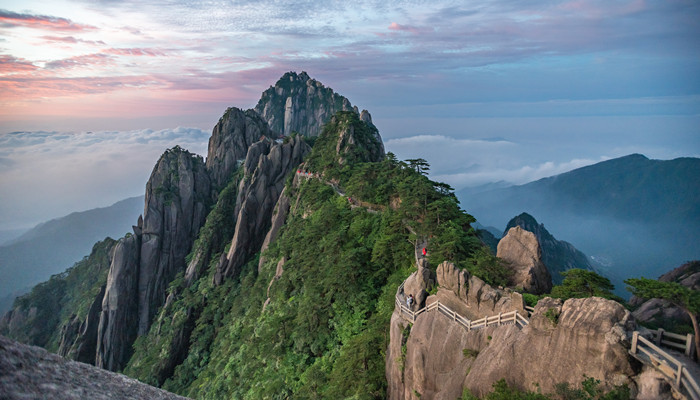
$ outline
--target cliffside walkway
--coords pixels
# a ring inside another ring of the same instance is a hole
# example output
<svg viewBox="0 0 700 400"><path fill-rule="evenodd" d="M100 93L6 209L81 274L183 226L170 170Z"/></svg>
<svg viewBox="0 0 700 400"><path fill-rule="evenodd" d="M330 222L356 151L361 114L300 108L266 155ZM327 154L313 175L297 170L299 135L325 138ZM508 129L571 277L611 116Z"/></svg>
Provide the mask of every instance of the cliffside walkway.
<svg viewBox="0 0 700 400"><path fill-rule="evenodd" d="M672 355L673 350L665 351L658 346L663 345L683 350L688 355L692 355L692 335L680 335L668 332L657 332L656 344L642 336L639 331L634 331L631 345L630 354L643 363L651 366L660 371L675 390L687 398L694 400L700 400L700 366L685 355ZM414 312L405 304L404 281L397 290L395 297L395 302L400 311L401 317L414 324L419 315L432 311L436 311L460 325L469 331L489 326L515 325L522 328L529 324L529 320L516 311L489 316L473 321L459 314L437 300Z"/></svg>
<svg viewBox="0 0 700 400"><path fill-rule="evenodd" d="M436 311L448 318L459 324L469 331L489 326L516 325L521 328L529 324L529 320L516 311L508 312L486 317L473 321L459 314L437 300L415 312L405 305L404 282L398 288L395 298L396 306L400 309L401 316L413 323L415 322L417 317L423 313Z"/></svg>
<svg viewBox="0 0 700 400"><path fill-rule="evenodd" d="M689 350L692 350L692 335L683 336L667 332L659 333L657 337L656 343L654 343L643 336L637 330L633 334L630 352L631 355L643 363L652 366L664 375L677 391L694 400L700 400L700 385L697 380L700 380L700 368L698 364L683 355L672 355L670 351L666 351L660 348L661 344L678 348L684 348L687 355ZM681 340L685 342L685 347L670 340L663 341L663 336L673 339Z"/></svg>

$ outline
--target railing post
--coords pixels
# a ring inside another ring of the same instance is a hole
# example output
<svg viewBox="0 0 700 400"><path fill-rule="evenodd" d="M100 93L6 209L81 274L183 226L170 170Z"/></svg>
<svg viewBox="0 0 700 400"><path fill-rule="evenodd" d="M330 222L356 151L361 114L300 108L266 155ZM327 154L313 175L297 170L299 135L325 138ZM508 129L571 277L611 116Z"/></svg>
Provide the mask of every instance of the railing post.
<svg viewBox="0 0 700 400"><path fill-rule="evenodd" d="M677 372L677 376L675 381L676 387L680 389L681 385L681 381L682 375L683 365L681 364L680 363Z"/></svg>
<svg viewBox="0 0 700 400"><path fill-rule="evenodd" d="M501 322L502 312L499 312L498 317L498 326L502 325L501 324Z"/></svg>
<svg viewBox="0 0 700 400"><path fill-rule="evenodd" d="M691 358L692 358L695 352L694 345L694 335L692 334L688 334L686 338L686 344L685 355Z"/></svg>
<svg viewBox="0 0 700 400"><path fill-rule="evenodd" d="M631 352L632 354L636 354L637 353L638 337L639 333L638 331L634 331L631 345Z"/></svg>
<svg viewBox="0 0 700 400"><path fill-rule="evenodd" d="M661 346L661 343L664 330L663 328L658 328L657 332L657 336L655 339L655 343L657 346Z"/></svg>

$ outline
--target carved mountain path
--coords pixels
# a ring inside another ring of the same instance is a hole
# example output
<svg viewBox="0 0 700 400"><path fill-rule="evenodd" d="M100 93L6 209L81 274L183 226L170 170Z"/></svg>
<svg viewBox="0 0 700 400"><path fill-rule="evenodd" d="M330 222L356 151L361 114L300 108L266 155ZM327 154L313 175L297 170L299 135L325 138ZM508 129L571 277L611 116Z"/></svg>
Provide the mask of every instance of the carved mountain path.
<svg viewBox="0 0 700 400"><path fill-rule="evenodd" d="M660 371L673 388L687 398L694 400L700 400L700 366L684 354L681 354L674 350L664 351L658 345L664 345L685 350L686 354L692 354L692 335L680 335L668 332L662 333L669 338L663 341L659 335L656 345L641 335L639 331L634 331L631 345L630 354L643 363L651 366ZM477 320L472 320L454 311L438 300L433 302L414 312L407 304L403 281L397 290L395 297L395 302L401 317L411 323L415 323L418 316L426 312L436 311L469 331L489 326L516 325L521 329L529 324L529 319L515 311L488 316ZM682 340L682 344L673 343L670 339ZM532 311L532 307L526 307L528 312Z"/></svg>

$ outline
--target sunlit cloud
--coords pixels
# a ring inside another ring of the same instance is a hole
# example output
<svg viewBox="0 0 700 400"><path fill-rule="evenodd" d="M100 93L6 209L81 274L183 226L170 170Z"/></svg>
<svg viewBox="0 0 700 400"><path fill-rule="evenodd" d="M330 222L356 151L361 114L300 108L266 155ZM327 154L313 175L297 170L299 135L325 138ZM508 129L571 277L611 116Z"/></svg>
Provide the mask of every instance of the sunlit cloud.
<svg viewBox="0 0 700 400"><path fill-rule="evenodd" d="M10 191L3 191L0 206L0 227L22 224L30 225L66 214L66 210L75 211L100 206L106 206L129 196L142 195L146 181L157 159L166 149L178 145L200 155L205 155L210 132L195 128L178 127L174 129L154 130L83 132L16 132L0 135L0 188L14 188ZM41 196L36 195L36 188L41 188Z"/></svg>
<svg viewBox="0 0 700 400"><path fill-rule="evenodd" d="M5 10L0 10L0 27L9 28L20 26L41 29L63 31L80 31L97 29L96 27L85 24L79 24L74 22L69 19L57 17L41 15L23 14L13 12Z"/></svg>

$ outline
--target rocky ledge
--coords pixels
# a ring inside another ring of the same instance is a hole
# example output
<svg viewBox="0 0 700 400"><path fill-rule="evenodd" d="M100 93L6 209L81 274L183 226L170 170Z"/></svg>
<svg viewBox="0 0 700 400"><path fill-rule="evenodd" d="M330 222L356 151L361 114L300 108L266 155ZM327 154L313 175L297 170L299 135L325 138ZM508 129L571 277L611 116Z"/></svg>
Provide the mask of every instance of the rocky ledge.
<svg viewBox="0 0 700 400"><path fill-rule="evenodd" d="M111 372L84 363L67 360L57 355L52 354L38 347L25 345L0 336L0 398L9 400L37 398L64 399L112 399L119 398L142 399L185 399L185 398L145 384L121 374Z"/></svg>

